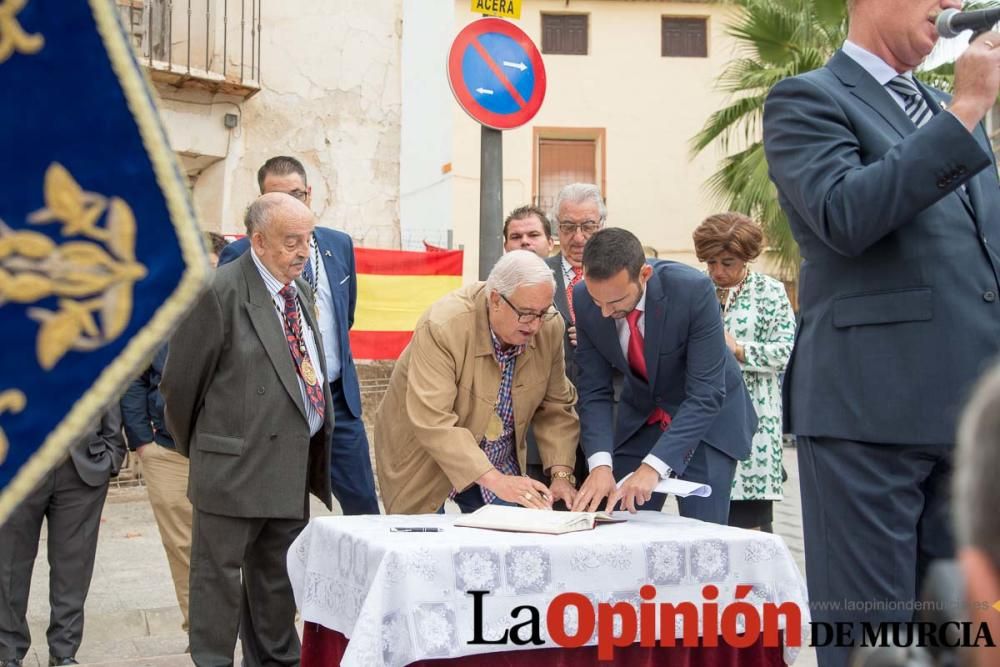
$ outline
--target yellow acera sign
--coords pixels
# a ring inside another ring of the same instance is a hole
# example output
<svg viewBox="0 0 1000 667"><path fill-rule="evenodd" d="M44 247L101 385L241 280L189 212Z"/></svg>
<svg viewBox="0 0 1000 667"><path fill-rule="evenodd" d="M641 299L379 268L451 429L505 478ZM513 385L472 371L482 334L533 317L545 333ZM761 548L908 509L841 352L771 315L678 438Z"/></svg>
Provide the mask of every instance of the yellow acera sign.
<svg viewBox="0 0 1000 667"><path fill-rule="evenodd" d="M522 0L471 0L471 11L476 13L495 16L508 19L520 19Z"/></svg>

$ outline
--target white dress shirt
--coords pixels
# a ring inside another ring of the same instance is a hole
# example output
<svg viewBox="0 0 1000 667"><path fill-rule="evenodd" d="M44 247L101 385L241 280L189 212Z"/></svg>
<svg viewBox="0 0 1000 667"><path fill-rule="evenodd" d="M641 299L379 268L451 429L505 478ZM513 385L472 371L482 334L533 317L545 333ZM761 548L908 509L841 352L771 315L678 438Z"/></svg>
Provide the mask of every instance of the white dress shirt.
<svg viewBox="0 0 1000 667"><path fill-rule="evenodd" d="M326 270L325 263L314 248L317 242L314 234L310 242L312 263L316 281L316 289L315 300L318 310L317 325L320 331L326 363L326 382L333 383L342 376L342 364L332 294L332 290ZM315 261L318 256L320 261Z"/></svg>
<svg viewBox="0 0 1000 667"><path fill-rule="evenodd" d="M283 314L285 305L285 298L278 293L286 285L272 275L257 255L256 251L251 248L251 255L255 265L264 282L276 308L275 315L278 319L283 332L285 330ZM296 370L296 378L298 382L310 430L310 435L314 435L322 428L323 420L308 397L304 380ZM305 316L300 318L303 338L304 338L309 358L315 367L319 359L317 346L314 334ZM301 299L298 306L302 307Z"/></svg>
<svg viewBox="0 0 1000 667"><path fill-rule="evenodd" d="M628 346L631 335L626 318L614 320L620 346L626 360L628 360ZM649 453L642 461L658 472L661 478L669 477L671 471L670 467L660 459ZM588 457L588 466L591 471L602 465L612 467L612 453L601 451ZM637 322L637 328L645 339L645 289L635 307L640 313Z"/></svg>

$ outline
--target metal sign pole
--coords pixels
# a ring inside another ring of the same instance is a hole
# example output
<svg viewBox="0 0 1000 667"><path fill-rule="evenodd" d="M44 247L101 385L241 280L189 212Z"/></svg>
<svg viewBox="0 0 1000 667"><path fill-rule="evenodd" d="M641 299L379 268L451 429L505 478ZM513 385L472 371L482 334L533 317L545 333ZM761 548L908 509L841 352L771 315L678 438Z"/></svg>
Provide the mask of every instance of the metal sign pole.
<svg viewBox="0 0 1000 667"><path fill-rule="evenodd" d="M479 279L485 281L490 271L501 255L503 243L502 234L503 207L502 194L503 179L502 174L502 132L482 125L481 130L480 212L479 257Z"/></svg>

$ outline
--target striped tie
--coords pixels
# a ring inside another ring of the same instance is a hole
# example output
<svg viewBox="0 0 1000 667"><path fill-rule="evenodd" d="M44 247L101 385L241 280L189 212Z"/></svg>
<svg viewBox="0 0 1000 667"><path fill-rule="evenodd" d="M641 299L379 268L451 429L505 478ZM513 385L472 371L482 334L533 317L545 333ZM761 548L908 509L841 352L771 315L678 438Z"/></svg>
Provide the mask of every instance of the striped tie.
<svg viewBox="0 0 1000 667"><path fill-rule="evenodd" d="M888 88L899 95L904 101L904 110L914 124L918 128L925 124L933 115L929 106L913 80L903 75L898 75L886 84Z"/></svg>

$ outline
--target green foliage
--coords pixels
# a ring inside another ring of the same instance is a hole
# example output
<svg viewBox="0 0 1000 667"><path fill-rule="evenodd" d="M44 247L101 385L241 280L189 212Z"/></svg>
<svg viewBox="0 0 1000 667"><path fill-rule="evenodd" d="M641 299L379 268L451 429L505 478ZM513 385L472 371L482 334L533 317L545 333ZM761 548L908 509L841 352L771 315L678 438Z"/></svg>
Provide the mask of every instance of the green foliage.
<svg viewBox="0 0 1000 667"><path fill-rule="evenodd" d="M697 154L716 142L727 156L707 183L711 195L724 209L741 211L760 221L768 241L768 255L788 278L796 276L800 258L786 219L777 202L777 192L769 177L760 135L764 102L771 87L782 79L821 67L846 38L846 10L844 0L729 0L737 10L726 31L738 43L738 56L728 64L717 81L717 88L731 95L729 104L712 114L690 144L693 153Z"/></svg>
<svg viewBox="0 0 1000 667"><path fill-rule="evenodd" d="M764 102L771 87L782 79L821 67L843 43L847 34L846 0L726 0L736 10L726 32L737 41L738 56L730 61L716 82L717 88L731 96L728 104L712 114L690 142L692 154L697 155L716 142L726 156L706 184L713 197L723 209L741 211L760 221L768 242L768 255L787 278L795 279L801 258L785 217L777 202L777 193L768 176L761 137L761 125ZM947 63L920 74L921 79L934 86L950 89L954 73L953 63ZM976 0L965 5L967 9L999 5L999 0Z"/></svg>

